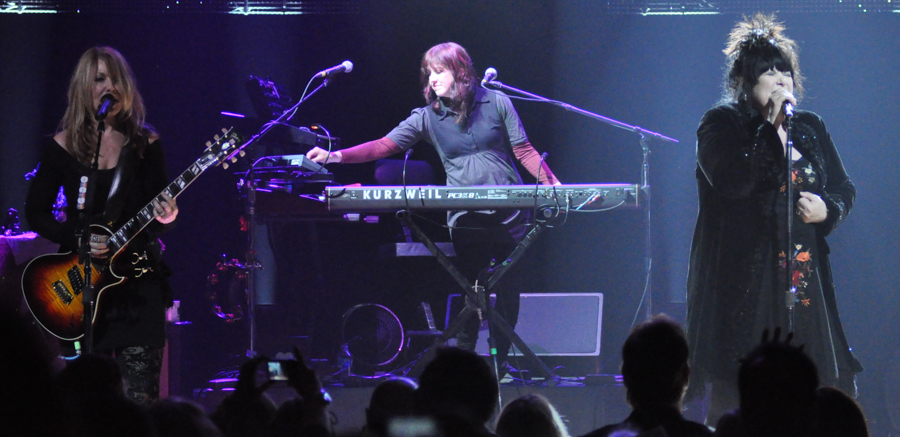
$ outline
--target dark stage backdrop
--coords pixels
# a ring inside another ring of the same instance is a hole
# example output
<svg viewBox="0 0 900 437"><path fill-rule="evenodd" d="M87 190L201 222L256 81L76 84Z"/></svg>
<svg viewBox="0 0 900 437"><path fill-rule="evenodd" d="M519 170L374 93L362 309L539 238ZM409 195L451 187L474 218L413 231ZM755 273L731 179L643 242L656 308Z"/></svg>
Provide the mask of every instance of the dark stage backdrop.
<svg viewBox="0 0 900 437"><path fill-rule="evenodd" d="M203 145L224 123L220 110L255 115L242 83L251 75L271 77L298 97L311 74L350 58L356 66L351 74L341 76L301 107L294 121L302 125L322 123L347 146L383 136L422 102L417 70L422 52L436 43L453 40L468 48L479 72L493 65L505 83L676 138L679 144L651 142L652 224L652 313L667 312L683 320L688 251L697 209L694 169L695 128L702 114L720 98L724 39L738 16L655 16L607 15L593 2L391 2L363 2L361 14L271 17L192 14L70 14L43 16L0 14L0 209L21 208L27 187L23 175L35 166L41 136L52 134L63 111L68 78L80 53L92 45L114 45L132 63L149 110L149 120L162 134L172 175L194 161ZM780 15L799 44L808 95L799 105L823 116L860 193L852 214L830 238L841 313L852 346L867 370L859 378L862 403L877 429L889 429L887 408L897 408L898 336L898 231L894 222L898 209L898 159L893 139L900 137L897 84L900 80L900 17L895 14L806 13ZM278 223L278 250L294 253L278 261L299 276L279 279L281 312L273 322L284 335L302 335L312 312L326 334L321 334L313 358L330 359L338 346L340 314L355 303L377 302L396 309L405 323L413 323L412 307L420 300L430 300L441 321L444 295L456 289L445 272L420 260L402 266L374 259L373 246L394 240L400 228L387 215L379 225L325 223L313 233L308 223ZM574 216L544 235L513 275L525 292L604 292L602 354L596 369L607 373L618 372L619 350L638 309L644 284L644 229L641 215L633 210ZM187 388L198 387L218 370L237 362L248 345L246 323L226 325L211 314L205 294L205 279L222 253L241 258L246 238L237 221L243 207L232 173L215 168L181 196L179 226L165 237L177 297L191 325L184 328ZM641 155L637 136L546 104L515 102L530 138L564 183L639 182ZM341 167L341 182L371 182L372 165ZM413 159L435 160L427 146L417 148Z"/></svg>

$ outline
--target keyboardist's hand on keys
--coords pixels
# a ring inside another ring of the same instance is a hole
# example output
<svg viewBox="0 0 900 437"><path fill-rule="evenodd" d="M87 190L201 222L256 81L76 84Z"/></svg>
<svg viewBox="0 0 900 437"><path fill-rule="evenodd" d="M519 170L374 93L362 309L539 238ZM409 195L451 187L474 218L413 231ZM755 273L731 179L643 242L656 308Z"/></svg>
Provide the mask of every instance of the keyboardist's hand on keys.
<svg viewBox="0 0 900 437"><path fill-rule="evenodd" d="M331 152L329 157L329 152L319 147L315 147L306 153L306 157L313 161L317 163L340 163L342 160L342 156L341 151Z"/></svg>

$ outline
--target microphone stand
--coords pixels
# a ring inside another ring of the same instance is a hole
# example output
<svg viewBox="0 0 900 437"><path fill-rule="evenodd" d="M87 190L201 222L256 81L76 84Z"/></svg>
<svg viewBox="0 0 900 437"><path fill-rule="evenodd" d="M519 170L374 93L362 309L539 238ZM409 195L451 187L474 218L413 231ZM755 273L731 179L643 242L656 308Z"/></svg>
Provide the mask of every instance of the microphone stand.
<svg viewBox="0 0 900 437"><path fill-rule="evenodd" d="M665 142L678 143L678 140L637 126L631 125L588 111L560 101L550 99L506 85L494 79L483 84L500 89L524 95L541 102L548 103L561 107L566 110L597 120L612 126L638 134L640 138L639 142L642 150L641 187L646 199L646 205L644 209L645 243L645 285L637 311L643 306L646 301L646 318L652 317L652 303L651 280L652 257L651 210L651 202L649 176L649 139L654 138ZM637 312L636 312L632 327L637 319Z"/></svg>
<svg viewBox="0 0 900 437"><path fill-rule="evenodd" d="M91 235L90 231L99 161L99 153L103 134L105 130L105 123L102 119L98 121L97 136L97 144L87 182L85 200L79 219L81 222L76 235L79 240L79 262L83 265L85 285L82 290L82 304L84 308L84 334L83 339L85 353L93 353L93 321L96 304L96 293L92 278L93 271L90 242Z"/></svg>
<svg viewBox="0 0 900 437"><path fill-rule="evenodd" d="M256 310L255 270L263 268L257 259L254 248L256 238L255 234L256 218L255 220L256 183L254 175L254 167L252 163L247 173L247 180L245 184L247 191L247 211L249 224L247 233L248 247L245 258L245 264L248 270L248 277L247 292L249 300L248 314L250 321L249 348L247 353L248 358L256 356L256 333L257 329ZM324 87L331 82L327 76L320 85L300 100L293 106L283 112L278 118L267 123L252 137L244 143L243 149L252 145L265 135L275 126L284 122L291 117L299 106ZM239 152L237 151L225 159L229 159Z"/></svg>
<svg viewBox="0 0 900 437"><path fill-rule="evenodd" d="M785 305L788 312L788 331L794 333L794 312L796 300L796 288L793 284L793 244L792 239L793 217L795 209L793 199L793 183L792 179L793 169L792 154L793 146L793 142L791 138L791 117L787 116L783 122L786 132L785 160L786 202L785 210L786 214L786 238L785 267L786 283L787 289L785 292Z"/></svg>

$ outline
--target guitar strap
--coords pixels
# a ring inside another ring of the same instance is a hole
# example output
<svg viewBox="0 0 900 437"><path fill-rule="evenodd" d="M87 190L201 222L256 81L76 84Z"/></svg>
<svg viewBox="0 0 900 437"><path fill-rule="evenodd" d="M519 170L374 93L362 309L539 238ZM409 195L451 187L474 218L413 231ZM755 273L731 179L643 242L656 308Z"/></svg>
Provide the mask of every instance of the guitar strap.
<svg viewBox="0 0 900 437"><path fill-rule="evenodd" d="M107 200L102 223L110 227L119 220L128 192L137 172L139 162L139 158L135 147L131 145L124 145L121 150L116 169Z"/></svg>

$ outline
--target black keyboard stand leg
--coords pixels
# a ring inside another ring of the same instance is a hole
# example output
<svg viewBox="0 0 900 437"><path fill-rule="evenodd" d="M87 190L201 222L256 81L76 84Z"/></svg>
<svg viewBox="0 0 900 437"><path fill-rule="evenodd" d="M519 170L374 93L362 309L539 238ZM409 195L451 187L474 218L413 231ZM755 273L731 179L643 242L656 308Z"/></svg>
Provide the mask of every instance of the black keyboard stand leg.
<svg viewBox="0 0 900 437"><path fill-rule="evenodd" d="M463 330L470 318L478 315L478 308L466 298L466 305L460 313L454 320L422 355L416 362L406 375L410 377L419 377L424 369L425 365L433 360L436 354L436 350Z"/></svg>
<svg viewBox="0 0 900 437"><path fill-rule="evenodd" d="M487 282L488 287L482 290L476 290L476 286L469 283L456 267L421 230L412 220L410 214L401 211L398 216L427 248L438 261L464 289L467 297L466 306L453 323L444 331L416 362L406 376L418 377L424 368L434 357L437 349L459 333L464 327L469 318L478 313L489 320L489 325L499 329L501 334L507 336L511 341L526 357L539 366L544 375L549 386L556 386L559 379L531 350L502 317L490 308L488 297L492 287L513 264L521 257L523 253L536 239L544 229L544 225L536 224L505 261L483 273L489 274ZM491 352L494 357L494 370L498 372L495 352Z"/></svg>

